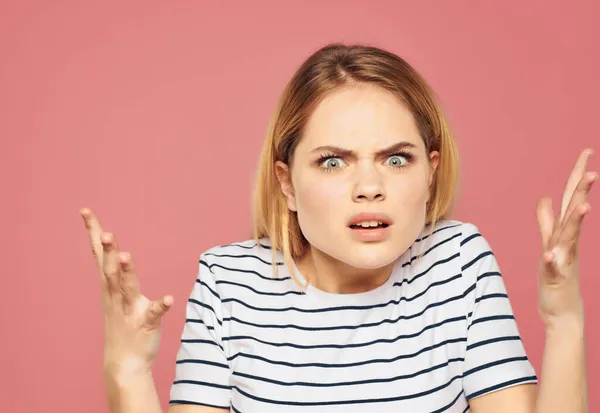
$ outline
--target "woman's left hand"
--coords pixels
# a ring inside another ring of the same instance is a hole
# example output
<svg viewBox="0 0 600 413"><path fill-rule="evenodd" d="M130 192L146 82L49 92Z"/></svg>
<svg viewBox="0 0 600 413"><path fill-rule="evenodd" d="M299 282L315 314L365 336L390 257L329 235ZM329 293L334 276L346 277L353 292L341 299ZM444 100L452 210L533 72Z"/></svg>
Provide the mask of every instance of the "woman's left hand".
<svg viewBox="0 0 600 413"><path fill-rule="evenodd" d="M576 323L583 326L583 304L580 291L579 268L579 235L584 217L591 211L591 205L587 202L593 183L600 177L597 172L587 171L588 158L594 153L591 149L585 149L580 155L568 179L563 196L560 214L555 216L550 197L543 197L538 201L537 210L537 217L542 240L543 252L540 262L538 284L538 310L546 329L551 329L567 320L568 323Z"/></svg>

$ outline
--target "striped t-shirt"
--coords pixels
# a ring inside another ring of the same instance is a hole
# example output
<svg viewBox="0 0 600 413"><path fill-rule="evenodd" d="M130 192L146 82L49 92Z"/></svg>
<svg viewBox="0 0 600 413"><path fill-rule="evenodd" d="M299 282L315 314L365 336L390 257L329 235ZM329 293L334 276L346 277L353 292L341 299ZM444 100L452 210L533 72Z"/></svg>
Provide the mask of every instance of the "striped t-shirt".
<svg viewBox="0 0 600 413"><path fill-rule="evenodd" d="M526 355L498 265L487 241L473 224L447 220L437 223L432 235L420 238L397 260L389 280L374 290L356 294L330 294L310 286L304 292L291 277L281 252L277 252L279 276L274 276L271 265L272 253L268 239L262 239L258 246L253 240L212 248L200 256L199 273L187 304L187 313L170 396L171 404L186 403L226 408L234 412L282 413L332 412L467 412L469 399L500 389L524 383L537 383L536 374ZM298 267L293 272L302 280Z"/></svg>

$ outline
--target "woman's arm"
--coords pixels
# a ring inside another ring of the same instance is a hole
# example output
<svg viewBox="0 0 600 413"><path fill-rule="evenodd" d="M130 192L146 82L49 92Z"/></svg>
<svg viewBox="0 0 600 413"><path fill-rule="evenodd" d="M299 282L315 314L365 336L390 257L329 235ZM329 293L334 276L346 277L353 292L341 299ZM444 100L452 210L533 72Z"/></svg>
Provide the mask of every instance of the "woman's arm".
<svg viewBox="0 0 600 413"><path fill-rule="evenodd" d="M152 365L158 352L161 320L174 303L172 297L168 296L152 301L141 293L138 276L130 254L121 252L113 234L104 232L99 221L93 212L86 208L81 211L88 234L93 254L100 277L104 330L104 376L110 413L161 413L161 407L152 375ZM222 413L228 411L228 391L223 384L218 392L207 390L201 386L191 389L184 386L175 388L175 400L169 412L184 413ZM180 349L179 358L212 358L213 365L196 368L178 363L178 373L189 380L205 377L207 382L219 380L221 384L228 382L228 371L224 354L214 349L220 346L199 346L195 344L192 349L184 346ZM212 322L211 326L218 325L220 320L213 319L195 306L189 303L186 316L204 322L187 325L183 335L203 338L203 342L219 339L212 335L204 321ZM218 309L218 303L204 304L208 300L195 282L194 297L207 307ZM216 360L220 361L220 367L214 367ZM217 400L221 408L216 407ZM182 401L177 406L175 401Z"/></svg>
<svg viewBox="0 0 600 413"><path fill-rule="evenodd" d="M105 377L109 406L111 413L162 413L162 412L154 381L151 373L136 373L131 376L107 373ZM169 413L225 413L230 410L206 406L187 404L169 406Z"/></svg>
<svg viewBox="0 0 600 413"><path fill-rule="evenodd" d="M538 204L537 210L538 222L542 238L543 254L540 262L538 304L539 312L546 330L546 337L539 391L533 386L517 386L471 399L471 410L476 413L512 412L535 413L584 413L588 411L583 303L580 291L579 272L579 236L583 220L590 210L588 196L594 182L598 180L598 173L586 171L589 157L593 154L591 150L584 150L579 157L565 187L559 215L555 218L550 198L542 198Z"/></svg>
<svg viewBox="0 0 600 413"><path fill-rule="evenodd" d="M105 382L110 413L162 413L160 403L153 378L151 373L135 373L130 375L108 372L105 372Z"/></svg>
<svg viewBox="0 0 600 413"><path fill-rule="evenodd" d="M583 324L580 320L564 321L564 324L554 326L546 331L546 340L542 368L542 377L536 404L536 412L550 413L555 412L565 412L582 413L588 411L587 400L587 391L584 329Z"/></svg>

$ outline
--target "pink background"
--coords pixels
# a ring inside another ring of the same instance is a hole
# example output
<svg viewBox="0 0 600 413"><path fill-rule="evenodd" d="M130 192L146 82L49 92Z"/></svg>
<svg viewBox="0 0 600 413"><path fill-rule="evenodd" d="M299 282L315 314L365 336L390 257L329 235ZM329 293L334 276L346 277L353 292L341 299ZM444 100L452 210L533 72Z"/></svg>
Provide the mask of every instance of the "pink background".
<svg viewBox="0 0 600 413"><path fill-rule="evenodd" d="M600 94L599 2L590 1L368 1L292 2L258 1L221 4L196 2L4 1L0 5L0 111L2 215L0 397L0 410L7 412L107 412L102 379L102 330L98 282L78 208L89 205L98 212L107 230L114 231L123 247L134 254L145 291L152 299L168 292L176 297L176 305L165 321L162 348L154 371L161 399L166 407L187 297L195 279L198 254L209 246L246 239L249 233L251 184L264 133L278 94L303 58L327 41L367 42L388 48L409 60L435 86L456 132L462 159L462 201L456 218L476 223L497 253L529 355L540 374L544 335L536 310L536 268L540 247L534 207L538 195L551 194L558 205L564 182L579 151L589 145L600 151L597 98ZM589 390L600 387L600 310L597 250L600 221L598 209L587 218L582 236L582 279L587 313ZM590 412L600 409L599 393L590 391ZM590 202L600 209L598 187ZM598 169L598 154L591 164Z"/></svg>

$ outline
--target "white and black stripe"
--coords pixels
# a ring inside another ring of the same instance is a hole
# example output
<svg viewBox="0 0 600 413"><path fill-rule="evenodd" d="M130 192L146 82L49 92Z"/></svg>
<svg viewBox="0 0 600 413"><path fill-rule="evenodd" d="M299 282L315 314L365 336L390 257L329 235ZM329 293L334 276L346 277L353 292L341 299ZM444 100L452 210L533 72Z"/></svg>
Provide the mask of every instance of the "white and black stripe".
<svg viewBox="0 0 600 413"><path fill-rule="evenodd" d="M185 403L221 407L237 412L386 412L410 411L445 412L469 412L468 400L496 390L524 383L535 383L537 378L525 353L498 265L487 242L474 225L453 221L439 222L432 233L419 239L400 257L388 282L376 290L356 295L328 295L311 288L303 293L294 282L280 252L276 255L279 277L273 274L270 240L248 241L216 247L201 255L198 276L187 304L187 314L176 366L176 377L171 390L171 404ZM425 249L422 255L413 253Z"/></svg>

